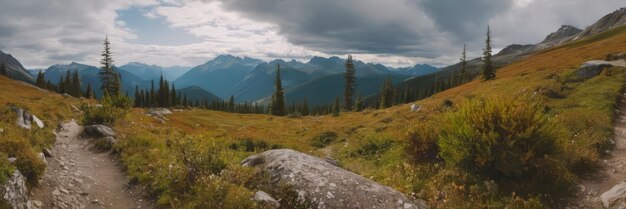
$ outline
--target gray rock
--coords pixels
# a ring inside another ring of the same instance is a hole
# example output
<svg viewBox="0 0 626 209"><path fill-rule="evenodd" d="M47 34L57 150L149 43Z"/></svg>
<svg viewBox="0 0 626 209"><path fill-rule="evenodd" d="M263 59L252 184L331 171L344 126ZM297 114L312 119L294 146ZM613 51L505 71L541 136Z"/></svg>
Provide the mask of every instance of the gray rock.
<svg viewBox="0 0 626 209"><path fill-rule="evenodd" d="M8 159L9 163L13 164L17 159L18 158L13 157L9 157Z"/></svg>
<svg viewBox="0 0 626 209"><path fill-rule="evenodd" d="M599 61L595 60L597 61L589 61L584 63L580 68L575 71L576 75L581 79L586 80L594 77L598 75L605 69L612 66L613 65L608 62L604 61Z"/></svg>
<svg viewBox="0 0 626 209"><path fill-rule="evenodd" d="M172 114L172 111L168 110L170 109L162 108L150 108L148 111L149 114L154 115L165 115Z"/></svg>
<svg viewBox="0 0 626 209"><path fill-rule="evenodd" d="M322 159L292 150L282 149L269 151L251 156L242 161L242 165L247 166L254 166L268 173L271 179L271 183L275 186L281 182L289 183L293 188L299 194L299 198L311 201L318 209L339 208L370 208L391 209L396 208L417 209L428 208L423 200L414 200L410 199L401 193L393 189L333 165Z"/></svg>
<svg viewBox="0 0 626 209"><path fill-rule="evenodd" d="M606 208L614 209L621 208L623 209L626 205L625 199L626 197L626 181L615 186L609 190L605 192L600 196L603 206Z"/></svg>
<svg viewBox="0 0 626 209"><path fill-rule="evenodd" d="M421 110L421 106L414 104L413 104L409 107L411 108L411 112L417 112Z"/></svg>
<svg viewBox="0 0 626 209"><path fill-rule="evenodd" d="M9 180L4 184L0 186L0 194L3 194L2 198L10 205L15 209L27 209L29 201L28 190L26 186L26 179L17 169L15 171Z"/></svg>
<svg viewBox="0 0 626 209"><path fill-rule="evenodd" d="M43 155L44 153L45 157L53 157L53 155L51 151L49 149L45 148L43 150L42 148Z"/></svg>
<svg viewBox="0 0 626 209"><path fill-rule="evenodd" d="M46 165L48 164L48 163L46 159L45 155L42 151L41 153L38 153L37 155L40 160Z"/></svg>
<svg viewBox="0 0 626 209"><path fill-rule="evenodd" d="M253 199L254 201L267 204L272 206L276 208L278 208L280 207L280 203L275 199L265 192L263 191L257 191L254 196Z"/></svg>
<svg viewBox="0 0 626 209"><path fill-rule="evenodd" d="M114 131L109 127L105 125L101 125L97 124L99 125L93 125L85 126L84 129L84 133L90 136L99 137L116 137L116 135Z"/></svg>
<svg viewBox="0 0 626 209"><path fill-rule="evenodd" d="M43 128L44 128L44 125L43 121L42 121L34 115L32 117L33 122L38 126L36 127Z"/></svg>
<svg viewBox="0 0 626 209"><path fill-rule="evenodd" d="M25 121L26 115L30 116L30 114L26 114L27 111L17 107L12 107L13 111L16 113L17 117L17 125L22 128L26 129L30 129L31 128L30 117L27 121L26 119Z"/></svg>

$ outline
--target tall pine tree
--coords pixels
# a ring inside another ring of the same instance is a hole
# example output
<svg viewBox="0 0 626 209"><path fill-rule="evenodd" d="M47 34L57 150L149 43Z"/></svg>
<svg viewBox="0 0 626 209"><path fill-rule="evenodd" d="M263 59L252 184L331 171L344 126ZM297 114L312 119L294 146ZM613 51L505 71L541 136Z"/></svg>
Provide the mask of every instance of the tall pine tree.
<svg viewBox="0 0 626 209"><path fill-rule="evenodd" d="M121 85L119 76L113 68L113 63L112 54L108 37L106 37L103 44L104 45L104 49L101 55L102 57L100 64L102 64L101 70L99 73L100 78L102 83L101 90L106 93L110 95L117 95L120 93Z"/></svg>
<svg viewBox="0 0 626 209"><path fill-rule="evenodd" d="M72 81L71 92L72 96L76 97L80 97L82 96L81 87L81 83L80 78L77 70L76 69L72 75Z"/></svg>
<svg viewBox="0 0 626 209"><path fill-rule="evenodd" d="M352 108L353 104L352 98L354 89L356 84L355 69L355 65L354 67L352 55L348 55L348 57L345 63L345 67L346 69L344 77L345 81L344 98L344 107L345 111L350 111L350 108Z"/></svg>
<svg viewBox="0 0 626 209"><path fill-rule="evenodd" d="M341 110L340 109L341 107L340 106L339 97L336 97L332 107L332 115L335 117L339 116Z"/></svg>
<svg viewBox="0 0 626 209"><path fill-rule="evenodd" d="M270 114L280 116L286 115L286 110L284 94L280 74L280 66L281 65L277 64L276 78L275 83L275 92L273 96L272 95L272 100L270 104Z"/></svg>
<svg viewBox="0 0 626 209"><path fill-rule="evenodd" d="M483 63L482 72L483 76L483 80L492 80L496 78L495 70L493 66L492 59L491 37L490 27L488 27L487 34L487 38L485 44L485 48L483 52L483 57L482 59Z"/></svg>
<svg viewBox="0 0 626 209"><path fill-rule="evenodd" d="M388 76L383 83L381 91L380 109L381 108L382 109L390 107L393 105L394 97L394 91L393 84L390 77Z"/></svg>
<svg viewBox="0 0 626 209"><path fill-rule="evenodd" d="M468 78L467 77L467 73L466 68L467 64L466 59L466 46L464 43L463 49L462 56L460 59L461 68L460 71L460 78L459 76L460 83L464 83Z"/></svg>
<svg viewBox="0 0 626 209"><path fill-rule="evenodd" d="M94 98L96 97L93 95L93 91L90 83L88 83L85 93L85 98L89 99Z"/></svg>
<svg viewBox="0 0 626 209"><path fill-rule="evenodd" d="M46 88L46 84L45 75L42 71L43 70L39 70L36 80L36 83L37 87L42 88Z"/></svg>

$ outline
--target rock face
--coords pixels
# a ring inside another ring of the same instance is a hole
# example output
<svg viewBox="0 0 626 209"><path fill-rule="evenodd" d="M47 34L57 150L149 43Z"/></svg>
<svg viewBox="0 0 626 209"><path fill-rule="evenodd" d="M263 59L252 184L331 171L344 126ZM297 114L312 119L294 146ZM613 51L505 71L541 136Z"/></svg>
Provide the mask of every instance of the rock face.
<svg viewBox="0 0 626 209"><path fill-rule="evenodd" d="M545 40L540 43L540 45L544 45L545 47L549 47L559 45L570 40L582 32L582 30L570 25L562 25L557 31L548 35Z"/></svg>
<svg viewBox="0 0 626 209"><path fill-rule="evenodd" d="M98 137L116 137L116 135L114 131L109 127L105 125L96 124L98 125L93 125L85 126L84 129L84 133L91 136Z"/></svg>
<svg viewBox="0 0 626 209"><path fill-rule="evenodd" d="M280 207L280 203L275 199L265 192L263 191L257 191L254 196L253 199L254 201L262 203L268 204L276 208L278 208Z"/></svg>
<svg viewBox="0 0 626 209"><path fill-rule="evenodd" d="M396 191L389 187L381 185L373 181L333 165L321 159L302 153L293 150L283 149L272 150L249 157L242 161L242 165L247 166L254 166L263 170L270 175L272 184L276 184L280 182L285 182L293 186L301 199L305 199L310 201L320 209L337 208L369 208L392 209L400 208L403 209L418 209L427 208L425 204L422 200L415 201L408 198L400 192Z"/></svg>
<svg viewBox="0 0 626 209"><path fill-rule="evenodd" d="M626 207L626 201L625 203L626 193L626 182L616 185L608 191L604 193L600 196L601 198L602 203L605 208L612 208L610 209L616 208L614 209L620 208L622 209Z"/></svg>
<svg viewBox="0 0 626 209"><path fill-rule="evenodd" d="M626 7L615 11L605 16L592 25L588 27L574 39L580 39L588 37L605 31L625 25L626 25Z"/></svg>
<svg viewBox="0 0 626 209"><path fill-rule="evenodd" d="M36 127L42 128L44 127L44 123L38 118L34 115L33 115L27 110L22 109L17 107L11 107L14 112L16 113L17 117L17 123L19 127L26 129L31 129L31 125L33 122L38 126Z"/></svg>
<svg viewBox="0 0 626 209"><path fill-rule="evenodd" d="M609 67L614 66L610 63L605 61L590 61L586 62L575 72L578 77L585 80L594 77L598 75L605 69Z"/></svg>
<svg viewBox="0 0 626 209"><path fill-rule="evenodd" d="M30 208L28 192L26 185L26 179L17 169L13 174L6 184L0 186L0 193L5 201L15 209L25 209Z"/></svg>

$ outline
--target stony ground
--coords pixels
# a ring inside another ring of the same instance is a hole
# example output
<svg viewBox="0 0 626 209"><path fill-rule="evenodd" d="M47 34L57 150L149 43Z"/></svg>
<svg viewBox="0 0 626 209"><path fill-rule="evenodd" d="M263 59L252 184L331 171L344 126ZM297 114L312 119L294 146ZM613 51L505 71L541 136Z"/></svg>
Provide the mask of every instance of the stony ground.
<svg viewBox="0 0 626 209"><path fill-rule="evenodd" d="M604 208L601 201L600 196L605 192L609 190L614 186L625 181L626 181L626 99L621 104L618 118L614 125L614 136L613 141L615 144L615 149L608 151L601 163L602 169L598 172L586 177L580 186L579 184L580 200L577 205L581 208Z"/></svg>
<svg viewBox="0 0 626 209"><path fill-rule="evenodd" d="M100 209L104 208L117 209L152 208L154 207L144 199L145 195L137 190L130 187L116 157L108 152L101 152L94 148L91 141L80 136L83 128L73 121L63 124L61 129L57 133L56 145L51 151L53 156L47 158L48 166L45 174L40 184L41 186L33 191L32 195L36 208L69 209Z"/></svg>

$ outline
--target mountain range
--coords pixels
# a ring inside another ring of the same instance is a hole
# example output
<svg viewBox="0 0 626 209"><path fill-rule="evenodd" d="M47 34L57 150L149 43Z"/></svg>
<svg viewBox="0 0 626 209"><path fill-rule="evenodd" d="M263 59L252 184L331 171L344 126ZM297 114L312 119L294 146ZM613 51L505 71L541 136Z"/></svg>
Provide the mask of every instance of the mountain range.
<svg viewBox="0 0 626 209"><path fill-rule="evenodd" d="M165 68L136 62L132 62L116 68L122 76L124 91L132 95L135 87L149 88L151 80L157 80L162 75L173 83L179 89L193 92L194 97L201 99L205 98L218 99L234 96L237 102L250 101L267 102L273 92L277 65L280 65L282 82L286 95L287 102L301 101L306 97L311 105L328 104L343 91L343 76L345 60L338 57L312 57L307 63L294 60L288 61L278 59L267 62L249 57L238 57L230 55L221 55L201 65L192 68L180 67ZM460 69L460 62L440 69L424 64L419 64L412 67L395 68L373 63L365 63L354 59L357 79L356 92L364 96L374 96L378 93L380 85L385 78L390 77L397 86L415 86L429 79L434 79L438 76L449 76ZM605 16L595 23L583 30L567 25L561 26L557 31L546 36L544 40L536 44L513 44L506 47L492 57L495 67L501 67L548 48L583 39L626 24L626 7ZM68 69L78 70L84 87L89 83L96 89L100 86L97 67L74 63L66 65L54 65L44 70L47 79L55 83ZM0 61L7 66L9 76L18 80L33 83L33 76L11 55L0 52ZM480 57L467 61L467 71L474 73L478 73L482 64Z"/></svg>

